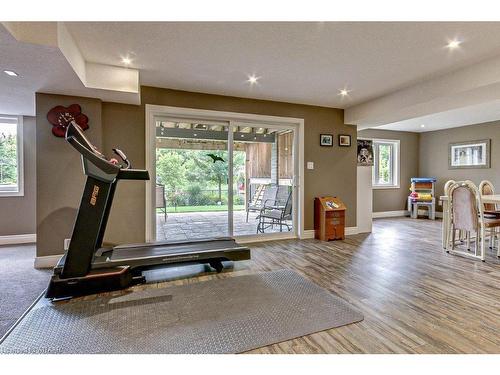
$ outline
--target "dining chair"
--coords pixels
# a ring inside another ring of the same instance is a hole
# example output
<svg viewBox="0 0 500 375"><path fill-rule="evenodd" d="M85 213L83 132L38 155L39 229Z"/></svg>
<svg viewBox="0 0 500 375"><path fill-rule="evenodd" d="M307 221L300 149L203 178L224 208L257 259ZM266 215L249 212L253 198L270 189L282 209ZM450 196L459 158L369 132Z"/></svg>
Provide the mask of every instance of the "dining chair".
<svg viewBox="0 0 500 375"><path fill-rule="evenodd" d="M494 219L500 219L500 212L496 204L490 203L483 203L484 210L484 214L485 218ZM480 182L479 189L481 196L489 195L495 195L494 185L488 180L484 180ZM495 248L495 240L496 236L497 228L493 228L490 232L490 248Z"/></svg>
<svg viewBox="0 0 500 375"><path fill-rule="evenodd" d="M450 221L449 219L445 222L443 222L444 231L445 235L445 244L447 244L450 239L449 236ZM452 185L457 181L453 180L449 180L445 183L444 188L444 195L448 197L449 197L449 190ZM459 236L458 237L460 241L462 241L466 238L466 234L461 232L462 231L458 231ZM446 248L447 245L443 246ZM449 201L448 203L448 208L449 206Z"/></svg>
<svg viewBox="0 0 500 375"><path fill-rule="evenodd" d="M491 182L487 180L482 180L479 186L479 190L482 196L483 195L494 195L495 193L494 186ZM497 205L492 203L485 203L484 206L484 210L485 216L490 214L492 218L500 218L500 212L498 209Z"/></svg>
<svg viewBox="0 0 500 375"><path fill-rule="evenodd" d="M469 181L462 181L450 184L448 191L449 202L448 207L448 216L450 221L449 230L449 239L447 242L446 252L454 254L482 260L485 261L485 234L488 229L500 227L500 219L489 219L484 217L484 210L480 192L476 185ZM467 251L455 250L456 241L455 236L457 230L464 231L467 235L468 243L471 238L471 233L475 233L475 245L474 254L468 253L470 243L467 244Z"/></svg>

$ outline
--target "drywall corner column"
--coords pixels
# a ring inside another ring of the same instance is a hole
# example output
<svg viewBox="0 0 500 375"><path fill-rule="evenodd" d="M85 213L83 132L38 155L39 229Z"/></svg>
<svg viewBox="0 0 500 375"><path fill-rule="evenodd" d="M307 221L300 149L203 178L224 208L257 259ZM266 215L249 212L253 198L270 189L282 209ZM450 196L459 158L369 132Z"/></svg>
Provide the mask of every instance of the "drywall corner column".
<svg viewBox="0 0 500 375"><path fill-rule="evenodd" d="M62 254L64 249L63 244L64 239L70 237L83 191L86 176L83 174L80 155L62 138L56 137L51 133L52 126L47 120L46 116L49 110L57 105L68 106L75 103L80 105L83 113L88 116L90 129L84 133L99 149L102 145L101 112L101 101L97 99L37 93L36 100L36 208L37 257Z"/></svg>
<svg viewBox="0 0 500 375"><path fill-rule="evenodd" d="M145 112L143 106L104 102L102 102L102 111L103 151L108 154L112 148L118 148L124 151L131 162L133 168L145 168ZM126 180L118 182L104 240L107 243L119 244L128 243L141 243L145 241L145 192L146 186L145 181Z"/></svg>
<svg viewBox="0 0 500 375"><path fill-rule="evenodd" d="M357 166L357 173L357 228L359 233L368 233L372 231L372 219L373 203L372 180L372 167L368 166Z"/></svg>

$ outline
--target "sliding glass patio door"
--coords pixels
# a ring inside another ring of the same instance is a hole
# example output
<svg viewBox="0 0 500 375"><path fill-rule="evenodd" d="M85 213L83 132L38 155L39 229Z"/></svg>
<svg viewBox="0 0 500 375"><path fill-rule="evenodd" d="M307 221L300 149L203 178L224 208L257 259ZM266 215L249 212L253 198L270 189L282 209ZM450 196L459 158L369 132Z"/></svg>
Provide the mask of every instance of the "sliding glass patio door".
<svg viewBox="0 0 500 375"><path fill-rule="evenodd" d="M158 118L156 130L156 240L190 240L211 237L221 237L230 235L228 206L229 198L228 189L230 156L228 150L229 123L222 121L207 121L190 119Z"/></svg>
<svg viewBox="0 0 500 375"><path fill-rule="evenodd" d="M286 233L295 234L294 204L295 200L294 188L295 174L295 161L294 154L296 138L294 128L260 123L241 123L232 123L233 133L232 151L233 157L233 205L229 207L232 212L233 230L232 234L236 236L267 235L277 233Z"/></svg>
<svg viewBox="0 0 500 375"><path fill-rule="evenodd" d="M249 123L183 118L155 117L155 156L156 194L155 199L156 241L192 240L206 237L273 235L295 235L296 217L295 211L296 193L294 187L296 176L296 128L262 123Z"/></svg>

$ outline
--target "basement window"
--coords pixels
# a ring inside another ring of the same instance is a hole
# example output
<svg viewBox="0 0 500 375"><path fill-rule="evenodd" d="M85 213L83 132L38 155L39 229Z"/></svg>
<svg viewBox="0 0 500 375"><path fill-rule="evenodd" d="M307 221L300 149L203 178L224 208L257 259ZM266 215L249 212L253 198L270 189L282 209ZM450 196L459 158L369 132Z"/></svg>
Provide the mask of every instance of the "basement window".
<svg viewBox="0 0 500 375"><path fill-rule="evenodd" d="M23 181L23 141L22 137L23 131L23 124L21 116L14 116L0 115L0 197L11 196L24 196Z"/></svg>
<svg viewBox="0 0 500 375"><path fill-rule="evenodd" d="M373 139L374 165L372 179L373 189L398 188L400 187L399 174L400 154L399 152L400 140L391 140Z"/></svg>

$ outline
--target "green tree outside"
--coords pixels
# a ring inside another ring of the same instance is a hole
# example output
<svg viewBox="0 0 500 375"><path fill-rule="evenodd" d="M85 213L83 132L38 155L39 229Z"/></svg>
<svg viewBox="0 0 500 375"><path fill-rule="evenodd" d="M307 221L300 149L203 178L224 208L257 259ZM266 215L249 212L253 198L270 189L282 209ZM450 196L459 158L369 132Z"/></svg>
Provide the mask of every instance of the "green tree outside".
<svg viewBox="0 0 500 375"><path fill-rule="evenodd" d="M17 160L17 138L15 134L4 132L0 132L0 184L9 185L17 185L18 181Z"/></svg>
<svg viewBox="0 0 500 375"><path fill-rule="evenodd" d="M229 156L227 150L191 150L169 149L156 149L156 166L157 182L164 185L169 203L180 206L189 204L202 205L227 204L227 187L233 185L228 183L228 160ZM245 151L235 151L233 156L234 172L234 179L237 186L244 183L245 173ZM225 160L214 162L208 154L212 154ZM216 190L216 196L211 196L208 190ZM235 204L241 204L237 200L235 195Z"/></svg>
<svg viewBox="0 0 500 375"><path fill-rule="evenodd" d="M391 146L386 144L380 144L378 149L379 153L379 157L378 176L379 183L383 183L386 184L390 183L390 174L391 162L390 164L391 156Z"/></svg>

